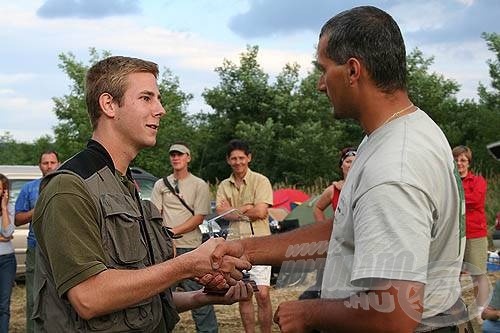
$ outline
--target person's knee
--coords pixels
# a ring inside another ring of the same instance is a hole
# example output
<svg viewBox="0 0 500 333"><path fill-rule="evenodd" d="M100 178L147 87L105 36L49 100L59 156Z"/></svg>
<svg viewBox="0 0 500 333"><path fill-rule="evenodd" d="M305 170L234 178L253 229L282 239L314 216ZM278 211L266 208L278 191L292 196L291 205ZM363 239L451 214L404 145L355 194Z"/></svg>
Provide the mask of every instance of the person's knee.
<svg viewBox="0 0 500 333"><path fill-rule="evenodd" d="M270 303L270 297L269 288L260 288L259 286L259 292L258 292L254 294L259 305L262 304Z"/></svg>

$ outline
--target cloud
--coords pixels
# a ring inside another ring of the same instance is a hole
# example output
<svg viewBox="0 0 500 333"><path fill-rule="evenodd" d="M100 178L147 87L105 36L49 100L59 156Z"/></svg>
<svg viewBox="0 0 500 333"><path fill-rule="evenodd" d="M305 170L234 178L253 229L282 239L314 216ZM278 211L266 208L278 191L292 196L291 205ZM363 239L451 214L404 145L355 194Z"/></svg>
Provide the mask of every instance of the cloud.
<svg viewBox="0 0 500 333"><path fill-rule="evenodd" d="M455 0L463 4L468 6L473 4L476 1L474 0Z"/></svg>
<svg viewBox="0 0 500 333"><path fill-rule="evenodd" d="M6 85L10 84L19 83L30 81L36 78L36 75L32 73L18 73L12 74L0 73L0 85Z"/></svg>
<svg viewBox="0 0 500 333"><path fill-rule="evenodd" d="M279 34L284 34L296 32L304 30L319 30L323 22L333 13L338 12L342 5L338 4L338 1L328 1L324 0L316 1L290 0L277 0L271 1L249 0L250 7L247 12L235 15L230 19L229 28L238 35L245 38L254 38Z"/></svg>
<svg viewBox="0 0 500 333"><path fill-rule="evenodd" d="M0 96L5 95L12 95L16 92L12 89L0 89Z"/></svg>
<svg viewBox="0 0 500 333"><path fill-rule="evenodd" d="M478 83L488 84L490 81L486 59L491 58L494 56L488 49L485 43L479 40L468 42L451 42L430 44L423 47L421 49L426 57L430 56L434 56L434 62L431 66L431 70L443 75L446 79L452 79L458 82L461 86L460 90L456 96L460 99L477 97L477 91Z"/></svg>
<svg viewBox="0 0 500 333"><path fill-rule="evenodd" d="M451 42L459 42L476 40L480 40L480 36L482 32L491 32L498 31L498 14L500 11L500 1L494 0L472 1L448 1L450 0L437 3L402 3L392 8L393 14L397 17L399 17L403 32L408 37L422 43Z"/></svg>
<svg viewBox="0 0 500 333"><path fill-rule="evenodd" d="M11 9L6 11L0 11L0 31L7 31L17 27L22 29L22 35L32 35L36 30L37 38L25 44L25 53L31 52L31 48L37 48L39 55L43 53L45 57L52 57L55 64L58 53L71 51L79 59L86 59L88 47L92 46L99 50L108 50L117 55L125 55L141 57L155 61L162 67L177 68L176 72L184 69L188 70L213 72L216 67L221 66L224 58L238 63L240 54L245 51L244 43L229 43L219 40L208 39L198 33L177 31L127 18L112 17L94 24L90 20L84 19L75 20L70 18L46 21L23 11ZM260 46L259 61L265 70L272 74L278 74L287 62L297 62L304 68L309 66L313 56L313 41L311 41L311 47L302 52L297 49L288 50L276 45ZM19 49L17 42L23 36L10 34L5 36L7 45L11 50ZM0 81L29 79L20 74L14 77L5 73L0 73ZM24 20L3 20L14 16ZM28 26L23 23L19 27L20 22L30 22ZM11 59L17 59L14 54Z"/></svg>
<svg viewBox="0 0 500 333"><path fill-rule="evenodd" d="M391 14L400 25L403 33L424 42L431 41L478 39L482 31L492 32L498 30L497 16L500 11L500 0L484 0L480 1L468 0L444 0L438 1L402 0L378 0L370 1L372 5L382 8ZM363 4L360 0L341 1L321 0L312 1L294 0L277 0L271 1L249 0L249 8L246 12L235 15L230 19L229 28L238 35L244 38L271 37L308 30L318 32L323 23L336 13Z"/></svg>
<svg viewBox="0 0 500 333"><path fill-rule="evenodd" d="M51 111L53 107L53 101L49 99L41 99L37 100L30 97L20 95L12 91L0 93L0 105L2 105L2 112L3 120L0 126L0 133L9 132L18 140L25 141L31 141L43 135L53 135L51 128L56 124L57 120L55 114Z"/></svg>
<svg viewBox="0 0 500 333"><path fill-rule="evenodd" d="M119 16L124 15L137 14L141 12L138 2L138 0L57 0L46 0L44 4L37 10L37 15L44 18L61 18L66 17L89 18L102 18L110 16Z"/></svg>

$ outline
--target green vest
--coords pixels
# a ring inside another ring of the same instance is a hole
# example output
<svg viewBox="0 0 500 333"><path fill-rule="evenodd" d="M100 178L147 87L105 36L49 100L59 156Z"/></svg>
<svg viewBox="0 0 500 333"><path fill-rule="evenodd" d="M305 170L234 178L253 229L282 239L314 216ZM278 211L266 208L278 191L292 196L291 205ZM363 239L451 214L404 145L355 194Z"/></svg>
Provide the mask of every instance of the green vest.
<svg viewBox="0 0 500 333"><path fill-rule="evenodd" d="M72 171L60 170L46 177L42 182L41 189L57 175L61 173L69 173L81 178L98 208L102 243L106 260L105 265L111 269L139 269L168 260L173 256L172 241L163 225L161 215L154 205L149 201L141 201L126 190L108 167L103 167L85 180ZM171 331L179 319L172 298L172 293L170 289L143 301L139 304L110 314L88 320L81 319L67 299L59 297L48 260L42 251L37 246L37 252L35 273L33 318L36 332L151 332L156 330L164 317L165 331Z"/></svg>

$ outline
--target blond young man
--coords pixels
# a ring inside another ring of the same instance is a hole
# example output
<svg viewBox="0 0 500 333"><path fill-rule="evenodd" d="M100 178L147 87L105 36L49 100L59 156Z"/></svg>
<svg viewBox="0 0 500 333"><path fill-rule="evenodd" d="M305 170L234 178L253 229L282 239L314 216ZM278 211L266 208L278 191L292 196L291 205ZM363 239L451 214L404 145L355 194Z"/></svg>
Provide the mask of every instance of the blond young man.
<svg viewBox="0 0 500 333"><path fill-rule="evenodd" d="M242 277L239 269L250 268L245 261L233 258L229 264L214 270L210 267L208 252L223 240L211 240L192 252L172 259L171 240L163 226L160 214L151 202L141 202L128 165L142 149L155 145L161 117L165 114L157 82L158 66L154 63L140 59L114 55L98 62L89 69L86 78L86 103L93 129L92 137L86 148L64 163L58 171L44 178L32 222L38 242L35 275L35 330L39 332L171 332L178 320L178 312L213 303L228 304L248 297L249 287L239 282L223 296L208 295L200 291L173 294L169 287L183 279L203 276L207 278L224 276L228 280ZM228 284L224 279L219 282L221 287Z"/></svg>

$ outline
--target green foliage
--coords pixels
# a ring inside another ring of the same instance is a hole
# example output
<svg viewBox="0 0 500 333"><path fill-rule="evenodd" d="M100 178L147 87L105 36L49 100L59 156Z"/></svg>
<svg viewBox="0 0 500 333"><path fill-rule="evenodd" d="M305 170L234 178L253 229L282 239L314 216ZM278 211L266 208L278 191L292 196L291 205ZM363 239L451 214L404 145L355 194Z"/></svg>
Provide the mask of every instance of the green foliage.
<svg viewBox="0 0 500 333"><path fill-rule="evenodd" d="M75 56L71 53L61 54L59 56L60 63L58 67L67 74L71 82L69 94L59 97L52 98L55 104L54 111L59 121L54 130L55 134L57 150L62 160L65 160L83 148L90 137L92 132L90 121L86 109L84 94L85 75L89 67L96 62L109 56L111 54L106 51L100 53L94 48L89 48L90 59L89 64L85 65L81 62L76 60Z"/></svg>
<svg viewBox="0 0 500 333"><path fill-rule="evenodd" d="M337 162L339 149L347 145L357 145L361 138L361 132L358 126L346 121L333 121L330 105L326 97L317 91L316 86L319 74L315 69L300 81L299 74L299 66L295 64L287 64L276 78L274 83L270 83L268 75L263 72L257 61L258 47L253 46L240 56L240 64L235 64L226 60L216 70L221 80L217 87L205 90L205 101L214 109L214 113L202 115L202 127L211 148L204 154L209 158L201 172L203 177L212 180L224 178L231 172L225 162L225 147L231 138L241 138L249 143L253 152L252 168L268 176L273 183L283 182L301 185L313 184L318 177L338 178Z"/></svg>
<svg viewBox="0 0 500 333"><path fill-rule="evenodd" d="M500 174L496 174L491 176L487 178L488 188L487 187L486 208L486 214L489 227L490 230L494 230L494 225L496 213L500 211Z"/></svg>
<svg viewBox="0 0 500 333"><path fill-rule="evenodd" d="M5 165L37 165L41 153L47 150L54 150L56 146L50 136L43 136L39 138L32 143L17 143L9 132L6 132L0 136L0 151L2 152L0 155L0 164Z"/></svg>
<svg viewBox="0 0 500 333"><path fill-rule="evenodd" d="M345 146L357 146L363 137L361 129L354 121L333 120L330 103L324 94L317 91L319 73L315 68L301 79L298 64L285 64L281 72L272 81L257 61L258 47L249 45L236 64L226 59L215 69L220 81L215 87L205 89L203 96L212 111L188 116L184 110L193 96L180 90L178 78L165 67L158 83L167 114L162 120L155 147L142 151L132 163L160 176L170 171L167 149L175 140L189 143L192 153L191 171L213 183L227 177L231 171L225 160L227 142L235 137L248 141L253 151L252 168L268 176L273 183L290 184L301 186L316 186L319 180L327 182L340 177L337 165L338 151ZM498 129L500 122L500 37L496 32L482 35L495 57L488 62L492 86L479 85L479 102L472 100L457 101L456 95L460 87L456 82L429 71L434 59L428 58L417 48L408 55L408 87L410 98L433 118L444 131L451 145L466 144L474 151L474 169L488 177L493 177L499 173L500 164L490 158L485 148L486 144L498 140ZM111 53L90 48L88 65L78 61L72 53L59 55L60 67L72 81L67 95L54 98L54 111L59 121L55 129L55 139L44 137L31 144L16 143L8 132L0 137L1 156L0 163L34 164L44 147L56 148L65 160L83 147L92 134L84 100L84 78L88 67Z"/></svg>
<svg viewBox="0 0 500 333"><path fill-rule="evenodd" d="M480 85L479 90L480 100L479 104L471 100L457 101L456 94L459 90L458 84L452 80L445 79L441 74L429 73L429 69L433 62L433 57L425 58L420 50L416 49L408 55L408 88L410 97L414 103L431 116L442 129L447 137L452 147L459 145L467 145L473 150L475 162L473 166L476 171L486 175L495 174L500 171L500 165L489 156L485 148L487 144L498 140L498 129L500 125L500 110L490 106L497 105L500 94L498 93L500 66L498 62L494 63L489 60L491 79L495 82L494 73L497 75L496 91L487 92L484 86ZM485 35L497 43L497 48L491 46L490 50L497 52L497 58L499 57L500 45L497 34Z"/></svg>
<svg viewBox="0 0 500 333"><path fill-rule="evenodd" d="M480 98L480 103L486 107L490 110L494 112L500 112L500 35L497 33L483 33L481 37L486 40L489 50L495 53L495 59L487 61L489 68L489 72L491 80L491 86L492 90L488 90L481 82L478 89L478 93Z"/></svg>
<svg viewBox="0 0 500 333"><path fill-rule="evenodd" d="M439 124L444 124L448 123L450 114L449 110L457 104L455 95L459 90L459 85L453 80L446 79L441 75L434 73L429 73L429 69L433 62L433 58L425 58L421 50L415 49L407 56L408 78L408 92L411 100L418 106L427 113Z"/></svg>

